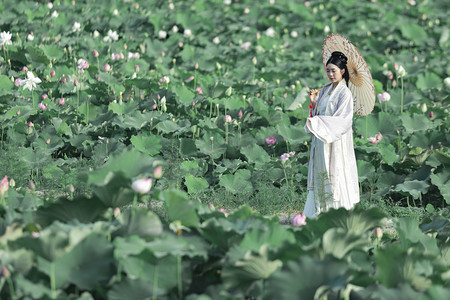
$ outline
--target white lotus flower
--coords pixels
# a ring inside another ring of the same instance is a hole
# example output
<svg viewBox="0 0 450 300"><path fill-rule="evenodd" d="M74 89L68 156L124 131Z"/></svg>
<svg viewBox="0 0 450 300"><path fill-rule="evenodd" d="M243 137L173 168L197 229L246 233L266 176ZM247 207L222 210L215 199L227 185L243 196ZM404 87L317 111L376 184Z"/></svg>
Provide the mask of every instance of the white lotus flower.
<svg viewBox="0 0 450 300"><path fill-rule="evenodd" d="M56 10L54 11L53 12L51 15L52 18L57 18L59 15L57 11Z"/></svg>
<svg viewBox="0 0 450 300"><path fill-rule="evenodd" d="M117 16L119 13L117 9L114 9L113 14Z"/></svg>
<svg viewBox="0 0 450 300"><path fill-rule="evenodd" d="M298 33L296 31L292 31L290 34L291 37L293 38L297 38L298 37Z"/></svg>
<svg viewBox="0 0 450 300"><path fill-rule="evenodd" d="M28 34L27 38L29 41L33 41L34 40L34 36L31 32L30 34Z"/></svg>
<svg viewBox="0 0 450 300"><path fill-rule="evenodd" d="M51 2L50 2L47 4L47 8L50 9L54 8L53 7L53 3Z"/></svg>
<svg viewBox="0 0 450 300"><path fill-rule="evenodd" d="M80 31L81 29L81 24L79 22L75 22L72 27L72 32Z"/></svg>
<svg viewBox="0 0 450 300"><path fill-rule="evenodd" d="M212 40L214 44L219 44L220 42L220 41L219 37L216 37Z"/></svg>
<svg viewBox="0 0 450 300"><path fill-rule="evenodd" d="M399 66L398 70L397 71L398 77L404 77L407 73L403 66Z"/></svg>
<svg viewBox="0 0 450 300"><path fill-rule="evenodd" d="M131 188L136 192L142 194L149 192L152 186L152 178L143 178L145 179L140 179L133 182Z"/></svg>
<svg viewBox="0 0 450 300"><path fill-rule="evenodd" d="M271 27L269 27L265 32L266 35L270 37L274 37L275 33L275 30Z"/></svg>
<svg viewBox="0 0 450 300"><path fill-rule="evenodd" d="M192 35L192 31L189 29L185 29L184 32L184 36L187 37L191 37Z"/></svg>
<svg viewBox="0 0 450 300"><path fill-rule="evenodd" d="M36 89L36 84L41 83L41 80L32 73L33 72L28 71L27 74L27 79L23 80L22 83L24 86L24 90L26 89L33 90L35 87Z"/></svg>
<svg viewBox="0 0 450 300"><path fill-rule="evenodd" d="M175 24L172 28L172 30L175 34L176 33L180 30L179 29Z"/></svg>
<svg viewBox="0 0 450 300"><path fill-rule="evenodd" d="M448 87L450 86L450 77L446 77L444 80L444 84Z"/></svg>
<svg viewBox="0 0 450 300"><path fill-rule="evenodd" d="M230 5L232 1L233 0L225 0L222 2L226 5Z"/></svg>
<svg viewBox="0 0 450 300"><path fill-rule="evenodd" d="M104 42L108 42L117 41L119 37L116 31L113 31L110 29L107 34L108 35L103 38Z"/></svg>
<svg viewBox="0 0 450 300"><path fill-rule="evenodd" d="M330 28L327 24L324 29L324 33L328 33L330 30Z"/></svg>
<svg viewBox="0 0 450 300"><path fill-rule="evenodd" d="M12 44L11 39L12 35L9 31L7 32L6 33L5 31L0 33L0 44L3 45L10 45Z"/></svg>
<svg viewBox="0 0 450 300"><path fill-rule="evenodd" d="M96 38L100 35L98 31L96 29L93 33L93 37Z"/></svg>
<svg viewBox="0 0 450 300"><path fill-rule="evenodd" d="M161 29L158 33L158 38L161 39L165 39L167 36L167 32L162 30Z"/></svg>

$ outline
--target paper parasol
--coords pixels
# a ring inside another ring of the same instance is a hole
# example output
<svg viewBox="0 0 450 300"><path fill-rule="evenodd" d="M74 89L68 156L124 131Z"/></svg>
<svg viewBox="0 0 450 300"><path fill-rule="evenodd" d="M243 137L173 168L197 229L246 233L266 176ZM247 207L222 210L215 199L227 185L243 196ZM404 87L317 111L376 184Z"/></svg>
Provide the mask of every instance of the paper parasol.
<svg viewBox="0 0 450 300"><path fill-rule="evenodd" d="M372 77L366 63L360 53L352 43L343 36L336 34L332 34L327 37L324 42L322 55L325 69L326 69L325 64L331 56L332 52L337 51L344 53L348 59L347 63L350 79L348 84L354 99L354 113L360 115L368 115L373 109L375 102L375 92Z"/></svg>

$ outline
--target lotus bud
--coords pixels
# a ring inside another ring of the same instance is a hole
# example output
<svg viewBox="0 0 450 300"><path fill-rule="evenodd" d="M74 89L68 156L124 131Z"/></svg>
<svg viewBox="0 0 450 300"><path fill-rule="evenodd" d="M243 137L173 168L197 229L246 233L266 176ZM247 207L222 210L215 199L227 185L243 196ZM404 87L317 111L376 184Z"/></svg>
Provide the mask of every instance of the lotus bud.
<svg viewBox="0 0 450 300"><path fill-rule="evenodd" d="M195 69L197 70L199 67L199 65L197 61L194 66Z"/></svg>
<svg viewBox="0 0 450 300"><path fill-rule="evenodd" d="M228 213L226 212L224 208L220 208L219 211L223 213L225 216L226 217L228 217Z"/></svg>
<svg viewBox="0 0 450 300"><path fill-rule="evenodd" d="M424 113L428 112L427 111L427 107L426 103L423 103L421 107L421 111Z"/></svg>
<svg viewBox="0 0 450 300"><path fill-rule="evenodd" d="M28 69L25 65L22 69L23 72L27 72L28 70Z"/></svg>
<svg viewBox="0 0 450 300"><path fill-rule="evenodd" d="M397 83L395 79L392 81L392 86L395 87L397 86Z"/></svg>
<svg viewBox="0 0 450 300"><path fill-rule="evenodd" d="M104 70L107 72L109 72L111 70L111 66L109 64L105 64L104 66Z"/></svg>
<svg viewBox="0 0 450 300"><path fill-rule="evenodd" d="M433 111L430 111L429 116L431 118L433 118L434 114Z"/></svg>
<svg viewBox="0 0 450 300"><path fill-rule="evenodd" d="M231 96L232 92L232 87L230 87L226 90L226 94L229 98Z"/></svg>
<svg viewBox="0 0 450 300"><path fill-rule="evenodd" d="M231 116L229 115L225 115L224 118L224 122L227 123L232 123L232 121L233 121Z"/></svg>
<svg viewBox="0 0 450 300"><path fill-rule="evenodd" d="M61 81L63 84L66 83L67 80L66 77L63 77L61 80Z"/></svg>
<svg viewBox="0 0 450 300"><path fill-rule="evenodd" d="M257 58L255 57L252 58L252 62L255 66L257 63Z"/></svg>
<svg viewBox="0 0 450 300"><path fill-rule="evenodd" d="M238 118L241 119L242 119L243 115L242 109L241 109L238 114Z"/></svg>
<svg viewBox="0 0 450 300"><path fill-rule="evenodd" d="M78 84L78 82L75 78L74 82L74 86L77 86Z"/></svg>
<svg viewBox="0 0 450 300"><path fill-rule="evenodd" d="M8 269L4 266L2 266L2 275L4 278L8 278L10 277L10 273Z"/></svg>
<svg viewBox="0 0 450 300"><path fill-rule="evenodd" d="M444 82L445 86L450 87L450 77L446 77L444 80Z"/></svg>
<svg viewBox="0 0 450 300"><path fill-rule="evenodd" d="M50 144L51 141L49 137L46 141L46 144Z"/></svg>
<svg viewBox="0 0 450 300"><path fill-rule="evenodd" d="M46 94L44 94L40 97L44 100L48 98L48 95Z"/></svg>
<svg viewBox="0 0 450 300"><path fill-rule="evenodd" d="M72 195L74 193L75 189L72 183L71 185L70 183L69 187L69 191Z"/></svg>
<svg viewBox="0 0 450 300"><path fill-rule="evenodd" d="M213 204L212 203L208 203L208 206L211 210L215 210L215 208Z"/></svg>
<svg viewBox="0 0 450 300"><path fill-rule="evenodd" d="M131 188L136 192L140 194L144 194L150 191L150 190L152 186L152 179L150 178L143 178L145 179L140 179L133 182Z"/></svg>
<svg viewBox="0 0 450 300"><path fill-rule="evenodd" d="M136 65L134 66L135 72L139 72L140 70L140 69L139 65Z"/></svg>
<svg viewBox="0 0 450 300"><path fill-rule="evenodd" d="M58 104L61 106L65 104L65 99L63 98L59 98L58 100Z"/></svg>
<svg viewBox="0 0 450 300"><path fill-rule="evenodd" d="M9 187L8 180L7 176L4 176L2 180L0 182L0 196L4 196L4 195L8 189Z"/></svg>
<svg viewBox="0 0 450 300"><path fill-rule="evenodd" d="M93 52L94 57L98 57L99 56L99 52L98 51L94 49Z"/></svg>
<svg viewBox="0 0 450 300"><path fill-rule="evenodd" d="M162 166L157 166L153 171L153 177L156 179L158 179L162 177Z"/></svg>
<svg viewBox="0 0 450 300"><path fill-rule="evenodd" d="M381 240L382 236L383 236L383 232L381 228L380 227L376 227L373 232L377 239L380 240Z"/></svg>
<svg viewBox="0 0 450 300"><path fill-rule="evenodd" d="M405 69L404 70L403 66L399 66L399 67L397 71L398 77L402 77L400 78L404 77L407 73Z"/></svg>
<svg viewBox="0 0 450 300"><path fill-rule="evenodd" d="M34 183L31 179L29 182L29 186L31 190L35 190L35 188L36 188Z"/></svg>
<svg viewBox="0 0 450 300"><path fill-rule="evenodd" d="M120 214L121 212L119 207L116 207L113 212L114 217L117 218Z"/></svg>
<svg viewBox="0 0 450 300"><path fill-rule="evenodd" d="M19 78L18 78L14 80L14 84L15 86L19 86L22 85L22 80Z"/></svg>

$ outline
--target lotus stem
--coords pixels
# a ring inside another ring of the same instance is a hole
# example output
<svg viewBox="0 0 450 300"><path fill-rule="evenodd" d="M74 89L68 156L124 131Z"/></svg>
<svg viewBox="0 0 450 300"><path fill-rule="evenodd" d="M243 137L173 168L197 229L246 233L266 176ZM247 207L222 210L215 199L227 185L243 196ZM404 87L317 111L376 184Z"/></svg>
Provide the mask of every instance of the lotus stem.
<svg viewBox="0 0 450 300"><path fill-rule="evenodd" d="M403 113L403 105L404 93L403 80L403 76L401 76L401 87L402 85L401 90L401 113Z"/></svg>
<svg viewBox="0 0 450 300"><path fill-rule="evenodd" d="M56 297L56 286L55 269L55 264L53 261L50 266L50 276L51 294L53 299L57 298Z"/></svg>
<svg viewBox="0 0 450 300"><path fill-rule="evenodd" d="M182 288L182 273L181 264L182 260L181 259L181 255L178 255L177 258L177 272L178 290L178 299L183 299Z"/></svg>
<svg viewBox="0 0 450 300"><path fill-rule="evenodd" d="M159 267L158 262L155 267L154 273L153 288L153 294L152 299L156 300L158 295L158 290L157 292L158 286L158 277Z"/></svg>

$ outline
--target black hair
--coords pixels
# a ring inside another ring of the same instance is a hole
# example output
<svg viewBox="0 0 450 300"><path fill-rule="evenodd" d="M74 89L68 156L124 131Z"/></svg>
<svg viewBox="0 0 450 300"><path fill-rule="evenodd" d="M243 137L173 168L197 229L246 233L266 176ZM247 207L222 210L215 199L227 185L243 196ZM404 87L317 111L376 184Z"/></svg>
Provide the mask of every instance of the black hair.
<svg viewBox="0 0 450 300"><path fill-rule="evenodd" d="M350 78L347 66L347 62L348 60L346 56L342 52L336 51L332 53L326 64L327 65L331 63L335 65L340 69L344 69L345 71L343 75L344 80L345 79L347 86Z"/></svg>

